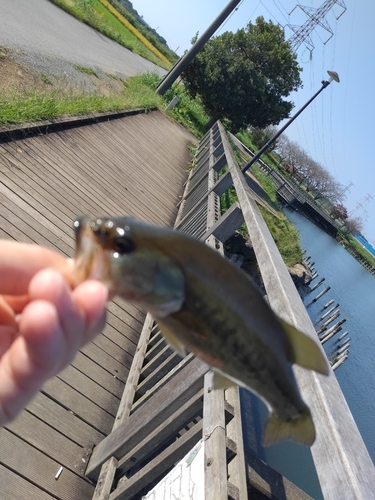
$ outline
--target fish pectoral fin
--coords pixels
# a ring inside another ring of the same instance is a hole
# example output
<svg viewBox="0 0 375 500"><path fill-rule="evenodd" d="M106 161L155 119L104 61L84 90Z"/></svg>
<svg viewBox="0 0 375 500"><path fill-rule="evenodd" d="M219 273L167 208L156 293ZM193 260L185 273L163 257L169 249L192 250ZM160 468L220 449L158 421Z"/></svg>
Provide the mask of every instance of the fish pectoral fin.
<svg viewBox="0 0 375 500"><path fill-rule="evenodd" d="M274 413L270 413L269 417L266 423L262 441L263 446L269 446L277 443L283 440L291 440L303 445L310 446L314 443L316 435L314 426L311 415L307 408L306 412L296 418L289 421L283 421Z"/></svg>
<svg viewBox="0 0 375 500"><path fill-rule="evenodd" d="M279 318L279 320L291 344L293 352L292 356L287 354L289 361L307 369L313 370L324 375L329 375L329 367L327 359L323 351L315 341L305 334L300 332L296 328Z"/></svg>
<svg viewBox="0 0 375 500"><path fill-rule="evenodd" d="M236 387L237 385L236 383L224 375L218 372L214 371L214 373L212 381L212 387L214 390L221 389L227 389L232 387Z"/></svg>
<svg viewBox="0 0 375 500"><path fill-rule="evenodd" d="M160 322L158 322L161 332L169 344L181 357L185 357L187 353L186 349L184 345L169 329L164 326L166 325L160 325Z"/></svg>

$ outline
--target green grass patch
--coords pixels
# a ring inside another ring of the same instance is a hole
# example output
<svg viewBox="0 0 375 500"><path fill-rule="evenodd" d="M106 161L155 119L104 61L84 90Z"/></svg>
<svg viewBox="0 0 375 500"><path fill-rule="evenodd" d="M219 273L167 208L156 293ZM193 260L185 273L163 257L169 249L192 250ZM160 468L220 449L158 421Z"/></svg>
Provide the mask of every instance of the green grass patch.
<svg viewBox="0 0 375 500"><path fill-rule="evenodd" d="M278 214L278 218L267 209L259 204L260 211L274 240L286 266L291 267L298 263L302 262L303 254L302 248L298 231L294 226L281 211L276 195L276 190L271 178L261 173L259 169L255 166L255 171L252 169L256 177L266 193L268 198L267 201ZM239 200L234 187L230 187L220 198L220 205L222 214L229 209L232 204ZM246 225L242 224L238 231L246 238L249 234ZM228 169L227 167L220 171L219 176L224 174Z"/></svg>
<svg viewBox="0 0 375 500"><path fill-rule="evenodd" d="M101 112L132 109L139 107L147 109L154 107L164 108L163 100L143 81L143 75L130 78L126 81L126 87L121 95L110 97L85 93L63 92L57 90L45 91L34 89L27 94L15 93L0 96L0 126L6 126L28 122L35 122L52 118L63 115L79 115L94 112Z"/></svg>
<svg viewBox="0 0 375 500"><path fill-rule="evenodd" d="M74 16L81 21L91 26L101 33L134 52L138 54L159 66L169 70L169 66L157 57L121 23L97 0L50 0L54 3Z"/></svg>
<svg viewBox="0 0 375 500"><path fill-rule="evenodd" d="M297 263L302 262L303 254L299 235L298 231L292 223L283 214L281 218L273 216L268 210L261 206L259 206L260 210L283 259L285 264L289 267L291 267Z"/></svg>
<svg viewBox="0 0 375 500"><path fill-rule="evenodd" d="M173 109L167 112L167 114L190 130L196 137L201 138L206 132L206 125L210 118L205 112L199 98L194 99L190 97L183 86L179 84L174 84L162 97L165 108L175 96L179 96L179 102ZM152 72L148 72L143 75L143 82L148 85L149 85L150 89L155 89L160 81L160 76Z"/></svg>
<svg viewBox="0 0 375 500"><path fill-rule="evenodd" d="M98 76L97 74L92 68L84 67L77 65L73 65L74 69L76 69L76 71L86 74L94 76L97 78L98 78Z"/></svg>

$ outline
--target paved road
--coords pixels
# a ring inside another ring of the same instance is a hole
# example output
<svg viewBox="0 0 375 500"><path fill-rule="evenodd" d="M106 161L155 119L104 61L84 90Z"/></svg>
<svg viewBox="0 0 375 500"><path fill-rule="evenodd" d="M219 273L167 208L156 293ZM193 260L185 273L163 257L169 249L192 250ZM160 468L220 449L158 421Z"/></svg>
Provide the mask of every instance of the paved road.
<svg viewBox="0 0 375 500"><path fill-rule="evenodd" d="M59 60L83 66L100 68L106 72L115 73L126 77L135 75L143 72L156 70L163 75L165 71L102 35L57 7L48 0L0 0L0 46L10 47L22 51L24 58L29 58L30 63L34 57L39 66L43 60L56 64Z"/></svg>

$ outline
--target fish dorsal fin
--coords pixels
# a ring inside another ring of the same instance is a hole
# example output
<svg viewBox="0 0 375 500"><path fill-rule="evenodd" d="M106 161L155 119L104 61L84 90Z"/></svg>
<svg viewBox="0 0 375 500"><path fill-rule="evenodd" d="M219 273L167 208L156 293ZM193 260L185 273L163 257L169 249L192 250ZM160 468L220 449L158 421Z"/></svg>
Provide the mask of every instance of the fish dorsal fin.
<svg viewBox="0 0 375 500"><path fill-rule="evenodd" d="M221 389L227 389L233 387L235 387L237 384L233 381L224 375L216 371L214 371L213 379L212 382L212 386L214 390Z"/></svg>
<svg viewBox="0 0 375 500"><path fill-rule="evenodd" d="M296 328L282 320L281 318L278 318L289 340L292 347L292 355L288 356L289 361L307 369L313 370L324 375L329 375L329 369L327 360L322 350L316 342L308 336L300 332Z"/></svg>
<svg viewBox="0 0 375 500"><path fill-rule="evenodd" d="M181 357L185 357L187 353L185 346L164 324L160 324L160 322L158 322L159 325L161 329L161 333L162 333L166 340L170 345Z"/></svg>

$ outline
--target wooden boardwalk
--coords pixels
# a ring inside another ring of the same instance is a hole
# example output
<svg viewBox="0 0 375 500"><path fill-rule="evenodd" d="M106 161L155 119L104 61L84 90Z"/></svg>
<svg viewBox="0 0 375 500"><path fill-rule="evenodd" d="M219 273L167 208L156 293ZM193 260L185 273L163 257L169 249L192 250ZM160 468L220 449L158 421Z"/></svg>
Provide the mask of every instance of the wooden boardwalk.
<svg viewBox="0 0 375 500"><path fill-rule="evenodd" d="M193 142L193 136L158 112L153 112L9 142L0 140L0 237L41 244L69 256L74 252L72 221L78 214L99 215L129 214L152 223L173 225L177 211L176 206L182 193L190 158L187 146ZM43 500L52 499L71 500L92 498L95 488L83 474L92 448L111 432L114 420L145 316L139 309L118 300L109 303L107 325L101 335L79 352L69 367L45 385L42 391L12 424L0 430L0 496L2 500ZM62 465L63 471L56 481L55 476Z"/></svg>

